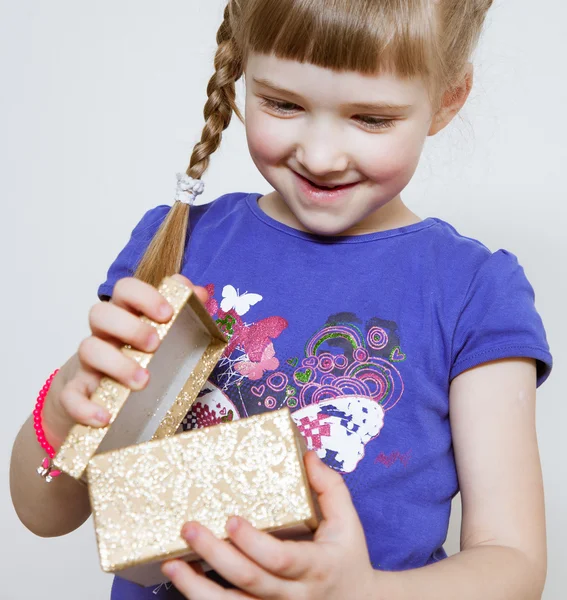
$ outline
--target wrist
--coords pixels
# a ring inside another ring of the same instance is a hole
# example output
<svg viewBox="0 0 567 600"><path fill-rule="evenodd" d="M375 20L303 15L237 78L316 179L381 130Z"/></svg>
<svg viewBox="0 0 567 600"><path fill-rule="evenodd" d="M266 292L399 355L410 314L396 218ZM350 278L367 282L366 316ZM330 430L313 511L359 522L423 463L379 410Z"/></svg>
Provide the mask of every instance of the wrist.
<svg viewBox="0 0 567 600"><path fill-rule="evenodd" d="M45 406L47 397L51 389L53 381L58 372L56 369L46 381L38 395L33 413L33 423L36 436L38 442L46 454L41 464L37 469L37 473L48 483L54 478L60 475L61 471L55 468L53 461L57 450L51 445L51 441L55 442L57 447L57 442L53 434L50 434L52 439L48 439L45 428L46 414L50 411Z"/></svg>
<svg viewBox="0 0 567 600"><path fill-rule="evenodd" d="M69 417L63 415L61 410L54 406L55 402L47 398L42 413L42 423L44 435L47 440L56 453L62 444L71 428L74 424Z"/></svg>
<svg viewBox="0 0 567 600"><path fill-rule="evenodd" d="M371 597L375 600L405 600L404 591L399 578L400 573L374 569L372 587L375 593Z"/></svg>
<svg viewBox="0 0 567 600"><path fill-rule="evenodd" d="M41 412L41 423L45 437L55 452L59 450L71 428L75 423L61 405L59 401L59 397L63 384L61 374L57 373L51 384L50 388L45 399Z"/></svg>

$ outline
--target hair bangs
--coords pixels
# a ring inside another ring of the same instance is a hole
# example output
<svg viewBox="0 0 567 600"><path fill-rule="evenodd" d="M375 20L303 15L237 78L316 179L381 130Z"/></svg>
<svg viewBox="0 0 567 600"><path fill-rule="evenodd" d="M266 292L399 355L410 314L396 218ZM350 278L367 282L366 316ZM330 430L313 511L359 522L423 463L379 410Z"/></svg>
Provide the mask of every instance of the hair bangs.
<svg viewBox="0 0 567 600"><path fill-rule="evenodd" d="M273 54L279 58L293 60L339 71L354 71L366 74L375 74L388 71L409 78L416 76L430 77L436 75L434 67L435 41L434 22L424 0L352 0L348 2L336 0L252 0L248 5L249 10L243 19L239 39L245 57L250 51L265 54Z"/></svg>

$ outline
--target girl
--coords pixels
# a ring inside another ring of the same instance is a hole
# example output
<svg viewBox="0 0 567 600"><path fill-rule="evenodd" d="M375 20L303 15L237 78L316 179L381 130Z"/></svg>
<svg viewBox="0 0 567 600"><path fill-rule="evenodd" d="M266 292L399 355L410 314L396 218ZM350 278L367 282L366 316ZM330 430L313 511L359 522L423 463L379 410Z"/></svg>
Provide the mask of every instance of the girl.
<svg viewBox="0 0 567 600"><path fill-rule="evenodd" d="M206 125L172 207L159 206L144 215L98 291L101 301L90 312L92 334L54 378L37 421L42 445L57 448L74 421L101 427L110 417L88 401L102 373L139 390L147 384L149 374L118 352L122 343L153 352L159 343L137 314L164 323L172 314L153 286L169 273L188 278L231 343L183 424L188 429L288 406L312 453L305 458L311 484L318 494L324 519L313 542L282 542L235 517L226 524L232 544L218 540L197 523L187 523L182 534L215 571L211 577L177 560L162 565L173 583L146 590L116 577L112 595L115 600L154 598L367 599L539 599L546 571L542 484L534 423L535 390L549 375L552 361L531 288L515 257L503 250L494 253L437 218L421 219L405 206L400 195L414 174L426 138L447 126L466 101L474 75L469 61L491 0L230 0L217 36L218 48L205 111ZM63 476L47 487L33 471L45 454L35 439L32 416L15 441L11 467L13 502L24 525L41 536L56 536L76 529L89 515L85 487ZM246 80L246 131L251 158L275 191L267 195L232 193L206 205L188 208L202 188L200 180L234 113L241 118L235 102L235 81ZM462 552L448 559L443 549L452 498L460 489L463 505Z"/></svg>

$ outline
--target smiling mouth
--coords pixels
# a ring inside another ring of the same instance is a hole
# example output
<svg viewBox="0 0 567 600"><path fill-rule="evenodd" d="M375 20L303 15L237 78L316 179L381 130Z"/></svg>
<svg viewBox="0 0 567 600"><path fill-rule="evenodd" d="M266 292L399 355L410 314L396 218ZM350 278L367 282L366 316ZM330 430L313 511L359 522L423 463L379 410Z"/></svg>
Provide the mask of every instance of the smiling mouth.
<svg viewBox="0 0 567 600"><path fill-rule="evenodd" d="M360 182L355 182L347 184L325 185L319 184L303 176L296 172L297 175L303 180L308 183L315 188L322 190L328 190L328 191L344 189L351 187L355 185Z"/></svg>

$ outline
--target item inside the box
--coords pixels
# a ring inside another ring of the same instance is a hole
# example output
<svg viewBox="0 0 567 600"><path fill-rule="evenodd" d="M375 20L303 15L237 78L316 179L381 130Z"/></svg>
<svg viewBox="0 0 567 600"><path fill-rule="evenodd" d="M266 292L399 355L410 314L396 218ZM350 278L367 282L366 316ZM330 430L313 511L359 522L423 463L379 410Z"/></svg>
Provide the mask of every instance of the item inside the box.
<svg viewBox="0 0 567 600"><path fill-rule="evenodd" d="M226 347L226 340L202 304L192 290L175 279L165 278L158 290L174 308L174 315L167 324L158 324L144 317L140 319L155 327L161 340L160 348L153 354L144 353L125 346L122 351L150 371L150 380L145 390L133 391L107 377L102 379L91 400L106 407L112 415L109 425L103 428L75 425L52 461L56 468L78 479L84 479L87 463L95 454L173 435L190 408Z"/></svg>
<svg viewBox="0 0 567 600"><path fill-rule="evenodd" d="M240 515L262 530L275 533L278 537L293 538L311 535L320 519L315 499L309 486L303 460L305 446L287 408L173 436L97 455L89 463L87 476L101 565L104 570L146 586L166 581L160 570L161 562L171 558L198 559L181 535L183 523L193 520L205 525L219 538L226 538L225 523L231 515Z"/></svg>

